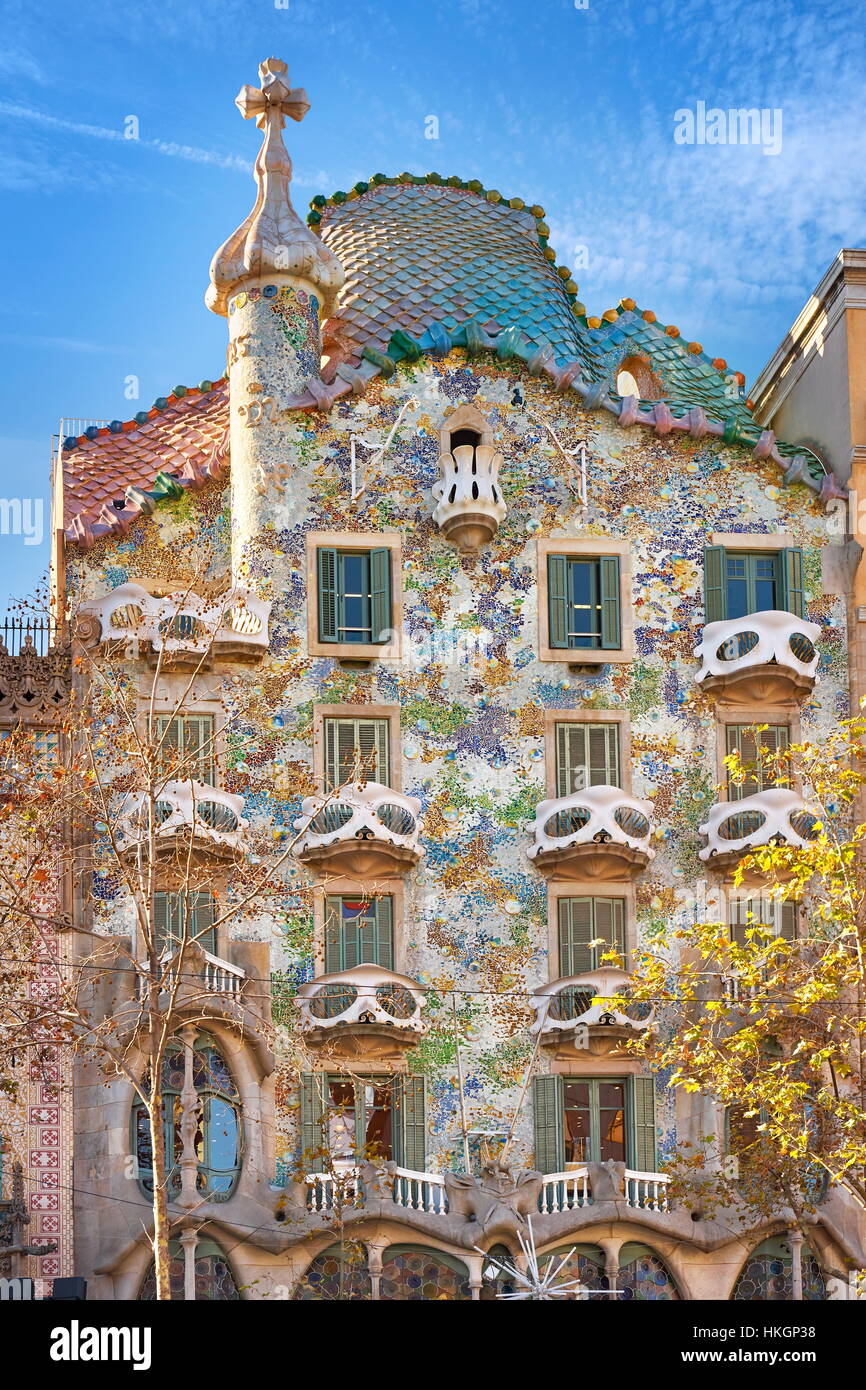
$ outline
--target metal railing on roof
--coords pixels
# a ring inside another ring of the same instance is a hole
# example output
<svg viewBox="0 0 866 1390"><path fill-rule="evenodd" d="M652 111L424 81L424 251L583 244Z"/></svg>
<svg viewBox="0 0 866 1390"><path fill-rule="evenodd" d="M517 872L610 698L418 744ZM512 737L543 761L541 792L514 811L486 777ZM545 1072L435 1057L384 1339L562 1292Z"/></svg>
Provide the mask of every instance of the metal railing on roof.
<svg viewBox="0 0 866 1390"><path fill-rule="evenodd" d="M25 645L32 644L39 656L45 656L56 639L56 630L54 622L48 617L7 617L0 625L0 640L9 655L16 656L20 654Z"/></svg>

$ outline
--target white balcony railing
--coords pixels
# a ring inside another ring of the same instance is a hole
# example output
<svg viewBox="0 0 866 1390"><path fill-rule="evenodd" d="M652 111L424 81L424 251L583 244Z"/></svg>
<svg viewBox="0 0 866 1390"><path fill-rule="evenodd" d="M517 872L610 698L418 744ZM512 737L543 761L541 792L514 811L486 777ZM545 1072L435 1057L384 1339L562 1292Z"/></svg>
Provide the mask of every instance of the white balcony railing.
<svg viewBox="0 0 866 1390"><path fill-rule="evenodd" d="M740 800L716 803L711 809L707 821L698 828L708 843L699 853L701 860L710 862L723 857L725 861L741 856L753 849L773 843L803 849L820 836L820 821L798 794L787 788L771 788Z"/></svg>
<svg viewBox="0 0 866 1390"><path fill-rule="evenodd" d="M81 604L81 613L99 621L99 641L136 641L157 652L203 656L212 652L236 655L257 655L267 650L269 641L268 626L271 605L241 588L230 590L216 601L204 599L192 592L179 592L160 597L152 595L134 582L119 586L104 597Z"/></svg>
<svg viewBox="0 0 866 1390"><path fill-rule="evenodd" d="M734 677L764 666L776 666L782 671L787 670L807 684L814 683L819 657L816 645L821 631L820 627L789 612L769 610L742 617L709 623L704 627L702 639L693 654L702 661L696 680L700 683L712 678Z"/></svg>
<svg viewBox="0 0 866 1390"><path fill-rule="evenodd" d="M464 444L440 455L441 478L433 485L432 494L437 503L432 517L442 533L464 551L473 551L493 537L506 514L506 507L498 482L499 470L502 464L502 455L489 445Z"/></svg>
<svg viewBox="0 0 866 1390"><path fill-rule="evenodd" d="M397 1167L394 1172L393 1199L396 1204L406 1209L445 1214L449 1210L444 1179L440 1174L423 1173Z"/></svg>
<svg viewBox="0 0 866 1390"><path fill-rule="evenodd" d="M243 969L206 951L202 950L204 964L203 971L204 988L208 992L237 996L240 992L246 976Z"/></svg>
<svg viewBox="0 0 866 1390"><path fill-rule="evenodd" d="M545 1175L539 1200L539 1210L545 1214L567 1211L594 1204L588 1168L580 1168L570 1171ZM669 1211L667 1187L671 1180L669 1175L660 1173L650 1173L626 1169L624 1176L624 1190L621 1198L627 1206L638 1209L660 1211Z"/></svg>
<svg viewBox="0 0 866 1390"><path fill-rule="evenodd" d="M423 853L418 843L421 827L421 802L376 782L357 782L341 788L330 796L314 796L303 799L301 816L294 822L294 829L301 832L293 851L302 862L316 865L343 860L347 869L354 865L359 873L391 869L406 869L417 864Z"/></svg>
<svg viewBox="0 0 866 1390"><path fill-rule="evenodd" d="M296 996L296 1005L300 1014L299 1028L302 1033L314 1030L338 1030L354 1026L378 1025L399 1034L422 1035L429 1025L421 1017L426 998L416 981L376 965L363 964L344 971L321 976L303 985Z"/></svg>
<svg viewBox="0 0 866 1390"><path fill-rule="evenodd" d="M181 984L190 995L203 991L210 994L219 994L237 998L241 993L246 977L245 970L204 950L198 943L191 943L186 950L181 979ZM159 979L163 993L173 988L177 980L177 968L171 959L176 952L166 951L161 958ZM137 977L137 994L140 1001L145 996L148 985L148 976L140 973Z"/></svg>
<svg viewBox="0 0 866 1390"><path fill-rule="evenodd" d="M597 856L625 854L641 866L653 858L655 853L650 845L653 803L632 797L618 788L606 785L596 785L564 797L542 801L537 807L533 844L528 851L528 857L541 867L547 857L562 858L563 852L575 849Z"/></svg>
<svg viewBox="0 0 866 1390"><path fill-rule="evenodd" d="M333 1211L335 1207L360 1207L363 1203L363 1192L358 1173L354 1171L348 1171L344 1173L317 1173L307 1174L305 1179L307 1190L306 1206L309 1211L317 1213Z"/></svg>
<svg viewBox="0 0 866 1390"><path fill-rule="evenodd" d="M541 1032L543 1038L584 1025L588 1028L595 1026L603 1027L611 1023L639 1031L650 1025L653 1010L646 1004L636 1004L623 1009L612 1007L610 1000L615 996L628 996L628 973L615 967L600 967L596 970L559 979L537 989L530 1000L537 1016L530 1028L532 1035Z"/></svg>
<svg viewBox="0 0 866 1390"><path fill-rule="evenodd" d="M243 835L249 823L242 815L243 798L195 781L172 781L165 782L156 796L153 808L153 831L158 847L170 848L172 842L187 834L213 849L238 852L242 849ZM126 797L121 807L118 822L118 835L123 851L128 852L147 842L149 831L149 815L147 799L145 793L133 793Z"/></svg>

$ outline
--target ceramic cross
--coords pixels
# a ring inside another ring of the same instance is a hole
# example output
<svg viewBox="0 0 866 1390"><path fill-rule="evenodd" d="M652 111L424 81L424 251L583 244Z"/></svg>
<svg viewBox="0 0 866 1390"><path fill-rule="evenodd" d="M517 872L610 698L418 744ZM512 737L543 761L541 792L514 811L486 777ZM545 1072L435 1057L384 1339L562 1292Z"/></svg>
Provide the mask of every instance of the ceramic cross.
<svg viewBox="0 0 866 1390"><path fill-rule="evenodd" d="M235 101L244 119L255 118L257 128L264 130L269 123L274 123L278 129L284 128L286 116L300 123L311 107L303 88L291 89L287 76L287 63L272 57L259 64L260 89L246 84L241 89Z"/></svg>

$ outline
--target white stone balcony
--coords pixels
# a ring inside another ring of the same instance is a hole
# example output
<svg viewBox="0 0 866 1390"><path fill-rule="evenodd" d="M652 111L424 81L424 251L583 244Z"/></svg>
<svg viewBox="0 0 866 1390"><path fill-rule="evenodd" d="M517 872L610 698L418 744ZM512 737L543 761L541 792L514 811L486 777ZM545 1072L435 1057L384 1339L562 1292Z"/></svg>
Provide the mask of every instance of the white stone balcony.
<svg viewBox="0 0 866 1390"><path fill-rule="evenodd" d="M299 1014L299 1030L308 1043L322 1045L355 1055L383 1057L417 1044L429 1027L421 1015L427 998L416 981L377 965L364 964L342 971L320 976L302 986L295 999Z"/></svg>
<svg viewBox="0 0 866 1390"><path fill-rule="evenodd" d="M617 996L627 999L629 990L629 977L626 971L610 966L602 966L595 970L559 979L537 989L529 1000L537 1016L530 1028L531 1035L541 1034L542 1045L558 1047L566 1043L572 1050L607 1050L648 1027L652 1021L653 1011L646 1003L635 1003L624 1010L612 1007L608 1001Z"/></svg>
<svg viewBox="0 0 866 1390"><path fill-rule="evenodd" d="M329 796L314 796L303 799L301 817L294 822L294 828L301 833L293 852L301 862L320 873L335 873L357 879L404 875L417 865L424 853L419 844L421 802L375 782L358 782L341 788Z"/></svg>
<svg viewBox="0 0 866 1390"><path fill-rule="evenodd" d="M431 489L437 504L432 515L442 534L463 552L472 552L491 540L506 515L506 506L499 487L498 478L503 456L489 445L461 444L451 452L442 452L439 460L442 476Z"/></svg>
<svg viewBox="0 0 866 1390"><path fill-rule="evenodd" d="M239 998L246 979L246 973L243 968L210 953L194 941L187 947L181 977L182 990L185 996L220 995L235 1000ZM177 952L167 951L162 958L160 979L164 992L173 989L177 979ZM147 977L140 974L137 978L137 991L140 999L147 988Z"/></svg>
<svg viewBox="0 0 866 1390"><path fill-rule="evenodd" d="M710 623L704 629L702 640L693 653L702 661L696 680L704 691L715 693L722 701L780 703L807 695L814 688L819 658L817 649L820 627L789 612L771 610L739 618Z"/></svg>
<svg viewBox="0 0 866 1390"><path fill-rule="evenodd" d="M563 1212L592 1205L594 1200L589 1169L585 1167L577 1167L565 1172L545 1175L539 1200L539 1210L544 1214ZM627 1207L664 1212L669 1210L667 1187L671 1180L670 1175L625 1169L621 1192L612 1199L623 1201Z"/></svg>
<svg viewBox="0 0 866 1390"><path fill-rule="evenodd" d="M805 848L821 834L819 820L798 794L788 788L771 788L740 800L716 803L711 809L707 821L699 827L700 833L706 837L707 843L699 853L700 858L714 868L726 870L736 866L740 859L754 849L770 845L785 845L795 848Z"/></svg>
<svg viewBox="0 0 866 1390"><path fill-rule="evenodd" d="M634 876L641 872L656 854L650 846L653 803L631 797L615 786L596 785L562 798L546 800L538 805L534 830L534 842L527 855L544 876L579 880L584 879L615 880Z"/></svg>
<svg viewBox="0 0 866 1390"><path fill-rule="evenodd" d="M243 798L195 781L168 781L159 790L154 804L153 831L157 855L186 854L191 837L195 857L236 858L244 852L243 837L249 823L242 815ZM118 822L118 835L122 852L132 855L147 845L149 834L147 799L143 793L133 793L126 797L121 807Z"/></svg>
<svg viewBox="0 0 866 1390"><path fill-rule="evenodd" d="M232 589L216 600L208 600L188 591L156 597L134 582L118 587L100 599L82 604L79 635L83 642L134 643L144 653L156 658L160 652L174 666L209 664L214 657L242 660L257 660L267 651L269 641L268 624L271 605L241 588Z"/></svg>

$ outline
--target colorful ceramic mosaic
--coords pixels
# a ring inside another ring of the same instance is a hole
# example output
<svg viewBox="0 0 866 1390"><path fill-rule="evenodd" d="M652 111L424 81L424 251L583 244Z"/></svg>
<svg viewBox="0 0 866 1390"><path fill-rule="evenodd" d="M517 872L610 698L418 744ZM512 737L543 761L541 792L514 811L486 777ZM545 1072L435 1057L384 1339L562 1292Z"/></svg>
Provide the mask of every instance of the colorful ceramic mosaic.
<svg viewBox="0 0 866 1390"><path fill-rule="evenodd" d="M384 1300L407 1301L466 1301L470 1296L468 1273L458 1261L430 1250L394 1247L384 1254L380 1286L380 1298Z"/></svg>

